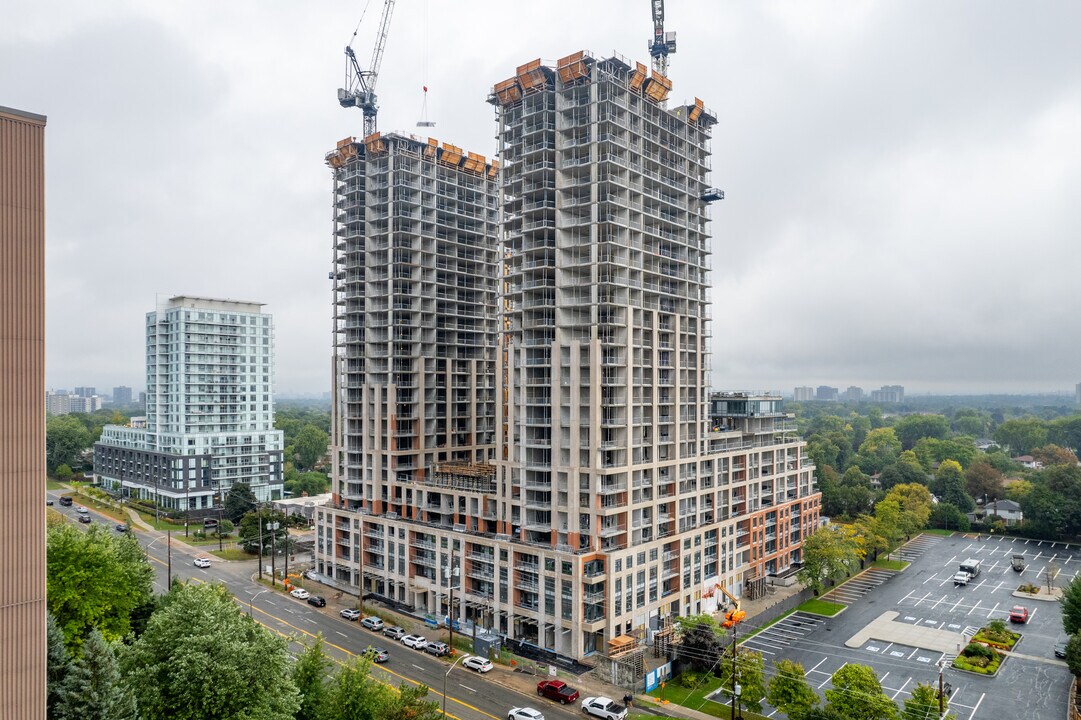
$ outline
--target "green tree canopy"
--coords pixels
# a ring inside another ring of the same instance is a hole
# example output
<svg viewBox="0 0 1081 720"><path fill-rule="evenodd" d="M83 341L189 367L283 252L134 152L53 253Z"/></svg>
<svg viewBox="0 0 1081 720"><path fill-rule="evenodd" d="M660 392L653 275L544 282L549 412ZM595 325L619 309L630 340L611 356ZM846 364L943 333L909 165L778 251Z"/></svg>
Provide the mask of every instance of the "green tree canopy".
<svg viewBox="0 0 1081 720"><path fill-rule="evenodd" d="M1004 479L1002 474L989 463L985 461L981 461L972 465L964 472L966 493L974 498L986 496L990 498L999 498L1004 497Z"/></svg>
<svg viewBox="0 0 1081 720"><path fill-rule="evenodd" d="M895 434L902 444L903 449L912 449L918 440L925 438L944 439L949 435L950 427L945 417L935 414L915 414L904 417L894 425Z"/></svg>
<svg viewBox="0 0 1081 720"><path fill-rule="evenodd" d="M791 720L801 720L820 702L817 694L807 682L804 669L800 663L785 659L774 661L774 673L769 682L766 697L768 703L782 712Z"/></svg>
<svg viewBox="0 0 1081 720"><path fill-rule="evenodd" d="M51 417L46 421L46 458L47 470L51 475L62 465L83 467L79 455L91 446L93 440L87 428L74 416L69 414Z"/></svg>
<svg viewBox="0 0 1081 720"><path fill-rule="evenodd" d="M930 718L936 720L940 719L938 692L937 686L927 683L918 683L912 690L910 696L904 700L904 705L901 715L902 720L926 720ZM955 720L956 715L951 714L941 716L943 720ZM948 707L948 698L943 698L943 707Z"/></svg>
<svg viewBox="0 0 1081 720"><path fill-rule="evenodd" d="M926 527L932 510L932 501L931 494L927 487L920 483L909 483L894 486L886 496L884 500L897 502L901 515L899 528L901 533L907 537L911 537Z"/></svg>
<svg viewBox="0 0 1081 720"><path fill-rule="evenodd" d="M58 720L134 720L138 717L134 697L121 677L113 649L97 629L93 629L88 636L78 660L71 669L65 681L65 692L63 700L58 704L54 718Z"/></svg>
<svg viewBox="0 0 1081 720"><path fill-rule="evenodd" d="M300 698L300 707L296 715L296 720L323 720L322 711L325 703L327 675L332 663L323 650L324 639L321 633L315 641L305 647L297 659L292 670L292 679L299 692Z"/></svg>
<svg viewBox="0 0 1081 720"><path fill-rule="evenodd" d="M765 698L766 688L763 654L739 646L734 664L732 660L732 654L729 650L726 659L722 660L715 674L721 679L721 686L725 688L731 693L734 682L739 684L741 690L739 699L741 707L757 712L761 709L761 700Z"/></svg>
<svg viewBox="0 0 1081 720"><path fill-rule="evenodd" d="M234 718L248 720L292 720L300 704L296 687L291 677L287 640L273 634L243 614L224 586L213 584L192 585L178 584L165 597L162 608L153 615L144 633L123 655L121 665L137 698L139 710L144 720L202 720L206 718Z"/></svg>
<svg viewBox="0 0 1081 720"><path fill-rule="evenodd" d="M239 522L243 516L257 508L256 498L249 484L241 481L233 485L226 496L223 506L223 515L235 523Z"/></svg>
<svg viewBox="0 0 1081 720"><path fill-rule="evenodd" d="M304 469L311 469L315 464L327 451L329 438L327 434L314 425L308 424L303 427L297 435L293 444L298 466Z"/></svg>
<svg viewBox="0 0 1081 720"><path fill-rule="evenodd" d="M864 554L853 528L831 524L817 530L805 540L802 549L802 564L797 575L801 582L813 589L816 594L822 590L827 579L838 575L854 566Z"/></svg>
<svg viewBox="0 0 1081 720"><path fill-rule="evenodd" d="M930 521L931 526L938 528L962 531L967 533L971 528L971 523L966 515L959 510L956 506L948 502L941 501L934 505L931 516Z"/></svg>
<svg viewBox="0 0 1081 720"><path fill-rule="evenodd" d="M1057 465L1075 466L1079 463L1076 455L1072 450L1053 444L1049 444L1036 448L1032 449L1031 454L1034 459L1042 463L1046 467L1051 467Z"/></svg>
<svg viewBox="0 0 1081 720"><path fill-rule="evenodd" d="M680 640L679 651L681 658L687 661L697 670L708 671L716 666L726 647L722 629L715 619L709 613L679 618L679 630Z"/></svg>
<svg viewBox="0 0 1081 720"><path fill-rule="evenodd" d="M283 550L287 529L287 523L286 516L280 511L269 508L261 508L257 511L250 512L243 517L239 525L238 537L246 552L259 553L262 547L262 554L269 554L274 546ZM267 526L278 522L278 530L268 530Z"/></svg>
<svg viewBox="0 0 1081 720"><path fill-rule="evenodd" d="M1030 417L1006 420L995 430L994 439L1001 445L1008 446L1010 450L1015 456L1029 453L1032 449L1045 444L1048 432L1046 424L1038 418Z"/></svg>
<svg viewBox="0 0 1081 720"><path fill-rule="evenodd" d="M120 640L132 629L131 617L134 611L150 601L154 573L137 541L131 534L113 535L106 526L94 524L84 534L68 523L49 528L47 536L47 605L63 631L69 648L78 649L91 629L97 628L107 640Z"/></svg>
<svg viewBox="0 0 1081 720"><path fill-rule="evenodd" d="M883 468L896 462L902 450L901 443L892 428L877 428L868 433L852 462L858 465L864 472L872 474L879 472Z"/></svg>
<svg viewBox="0 0 1081 720"><path fill-rule="evenodd" d="M1077 575L1069 584L1064 587L1060 601L1062 608L1062 620L1064 631L1069 635L1076 635L1081 629L1081 575Z"/></svg>
<svg viewBox="0 0 1081 720"><path fill-rule="evenodd" d="M948 502L956 506L964 512L971 512L975 506L973 499L965 492L965 479L960 464L952 460L945 460L937 470L932 488L939 501Z"/></svg>
<svg viewBox="0 0 1081 720"><path fill-rule="evenodd" d="M73 662L62 631L54 615L47 613L47 718L55 718L58 706L66 703L66 681Z"/></svg>
<svg viewBox="0 0 1081 720"><path fill-rule="evenodd" d="M825 691L826 707L847 720L896 720L898 716L897 706L883 691L880 683L872 668L850 663L837 670L831 678L833 687Z"/></svg>
<svg viewBox="0 0 1081 720"><path fill-rule="evenodd" d="M1059 418L1049 423L1048 439L1057 445L1077 451L1081 449L1081 414L1068 417Z"/></svg>
<svg viewBox="0 0 1081 720"><path fill-rule="evenodd" d="M936 464L949 460L954 460L963 468L967 467L978 458L979 452L972 438L965 436L959 436L943 440L931 438L923 438L917 441L913 451L918 458L923 468L928 471L932 470Z"/></svg>

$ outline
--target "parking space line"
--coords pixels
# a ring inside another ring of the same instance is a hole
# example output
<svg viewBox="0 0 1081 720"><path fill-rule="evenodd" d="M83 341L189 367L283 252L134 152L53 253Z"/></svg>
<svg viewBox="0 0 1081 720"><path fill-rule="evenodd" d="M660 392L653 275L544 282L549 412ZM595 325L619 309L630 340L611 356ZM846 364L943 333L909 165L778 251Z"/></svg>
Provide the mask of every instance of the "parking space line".
<svg viewBox="0 0 1081 720"><path fill-rule="evenodd" d="M980 697L976 704L973 708L972 712L969 717L969 720L973 720L977 711L985 696L985 693L981 693Z"/></svg>
<svg viewBox="0 0 1081 720"><path fill-rule="evenodd" d="M811 672L812 672L816 671L818 667L828 659L828 658L825 657L810 670L806 671L805 676Z"/></svg>
<svg viewBox="0 0 1081 720"><path fill-rule="evenodd" d="M999 606L999 603L996 603L995 605L987 615L986 617L990 618L997 610Z"/></svg>
<svg viewBox="0 0 1081 720"><path fill-rule="evenodd" d="M912 681L912 677L908 677L905 681L901 688L897 690L895 694L893 695L891 699L896 699L898 695L899 695L903 692L905 687Z"/></svg>
<svg viewBox="0 0 1081 720"><path fill-rule="evenodd" d="M832 678L832 674L830 674L825 681L822 682L818 687L818 689L822 689L830 680ZM838 670L838 671L844 667L849 663L845 662ZM836 670L834 674L837 672Z"/></svg>

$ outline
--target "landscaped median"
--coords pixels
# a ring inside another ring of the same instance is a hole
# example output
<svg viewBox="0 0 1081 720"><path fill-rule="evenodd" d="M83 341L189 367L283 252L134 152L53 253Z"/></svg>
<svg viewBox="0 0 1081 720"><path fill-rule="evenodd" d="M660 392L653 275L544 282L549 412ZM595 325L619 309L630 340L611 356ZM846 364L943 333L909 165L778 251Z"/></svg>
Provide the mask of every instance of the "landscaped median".
<svg viewBox="0 0 1081 720"><path fill-rule="evenodd" d="M1010 631L1003 620L995 620L981 628L953 662L953 668L983 675L996 675L1006 657L1005 651L1011 651L1020 640L1022 634Z"/></svg>

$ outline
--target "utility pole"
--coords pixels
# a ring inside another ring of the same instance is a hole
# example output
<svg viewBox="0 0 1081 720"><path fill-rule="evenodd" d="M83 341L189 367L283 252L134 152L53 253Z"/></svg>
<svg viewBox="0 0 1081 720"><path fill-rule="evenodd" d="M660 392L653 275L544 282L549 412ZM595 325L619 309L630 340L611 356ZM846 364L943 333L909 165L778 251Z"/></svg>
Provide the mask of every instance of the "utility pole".
<svg viewBox="0 0 1081 720"><path fill-rule="evenodd" d="M738 700L740 690L737 679L737 626L733 624L732 661L732 689L731 712L731 720L735 720L736 714L736 707Z"/></svg>
<svg viewBox="0 0 1081 720"><path fill-rule="evenodd" d="M944 704L943 681L943 675L944 661L940 660L938 664L938 682L939 686L938 690L939 710L939 714L940 718L943 717L945 710Z"/></svg>
<svg viewBox="0 0 1081 720"><path fill-rule="evenodd" d="M171 573L171 530L167 531L168 541L167 564L167 592L171 590L171 582L172 578Z"/></svg>
<svg viewBox="0 0 1081 720"><path fill-rule="evenodd" d="M272 587L276 585L276 554L277 550L276 533L280 526L280 522L271 522L267 524L267 530L270 531L271 537L271 545L272 567L271 575Z"/></svg>
<svg viewBox="0 0 1081 720"><path fill-rule="evenodd" d="M448 616L449 640L448 644L453 652L453 638L455 618L454 607L454 598L455 582L459 578L460 570L452 550L450 564L444 569L444 573L449 585L449 597Z"/></svg>

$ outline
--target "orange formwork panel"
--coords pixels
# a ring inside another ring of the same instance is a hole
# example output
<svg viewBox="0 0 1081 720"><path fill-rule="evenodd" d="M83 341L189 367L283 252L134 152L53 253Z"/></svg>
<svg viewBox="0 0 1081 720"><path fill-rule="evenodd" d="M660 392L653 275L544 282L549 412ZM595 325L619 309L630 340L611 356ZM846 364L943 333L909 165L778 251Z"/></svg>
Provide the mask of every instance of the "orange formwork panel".
<svg viewBox="0 0 1081 720"><path fill-rule="evenodd" d="M667 97L672 88L672 81L665 76L654 71L651 78L645 87L645 94L651 99L658 102L663 102Z"/></svg>
<svg viewBox="0 0 1081 720"><path fill-rule="evenodd" d="M488 171L488 178L493 179L497 176L499 164L497 160L493 160L490 165Z"/></svg>
<svg viewBox="0 0 1081 720"><path fill-rule="evenodd" d="M434 138L429 137L426 145L424 148L423 153L425 157L435 157L437 154L439 142Z"/></svg>
<svg viewBox="0 0 1081 720"><path fill-rule="evenodd" d="M329 154L326 159L328 163L331 167L336 169L345 164L345 160L340 152L335 151Z"/></svg>
<svg viewBox="0 0 1081 720"><path fill-rule="evenodd" d="M505 106L516 102L522 98L522 91L518 84L517 78L511 78L497 83L494 88L496 96L501 105Z"/></svg>
<svg viewBox="0 0 1081 720"><path fill-rule="evenodd" d="M632 90L640 90L647 76L647 67L641 63L636 63L636 67L630 78L629 85Z"/></svg>
<svg viewBox="0 0 1081 720"><path fill-rule="evenodd" d="M704 110L704 104L702 100L696 97L694 105L690 109L688 118L690 122L696 122L699 118Z"/></svg>
<svg viewBox="0 0 1081 720"><path fill-rule="evenodd" d="M523 94L538 90L545 85L546 79L540 58L520 66L516 69L517 80L522 90Z"/></svg>
<svg viewBox="0 0 1081 720"><path fill-rule="evenodd" d="M589 70L585 60L585 51L580 51L560 59L557 64L557 68L561 82L565 85L571 84L583 78L588 76Z"/></svg>
<svg viewBox="0 0 1081 720"><path fill-rule="evenodd" d="M362 139L368 153L372 154L384 152L386 148L379 132L376 132Z"/></svg>
<svg viewBox="0 0 1081 720"><path fill-rule="evenodd" d="M447 165L456 166L460 163L463 157L463 151L461 148L448 143L443 143L443 151L439 161Z"/></svg>
<svg viewBox="0 0 1081 720"><path fill-rule="evenodd" d="M337 142L336 149L340 150L344 147L348 145L352 145L355 141L355 137L347 137Z"/></svg>
<svg viewBox="0 0 1081 720"><path fill-rule="evenodd" d="M475 153L469 152L465 160L462 165L462 169L472 172L478 173L483 173L486 162L486 158L483 156Z"/></svg>

